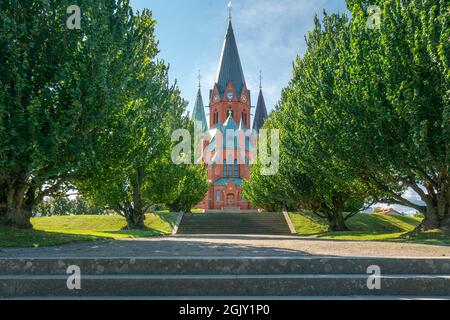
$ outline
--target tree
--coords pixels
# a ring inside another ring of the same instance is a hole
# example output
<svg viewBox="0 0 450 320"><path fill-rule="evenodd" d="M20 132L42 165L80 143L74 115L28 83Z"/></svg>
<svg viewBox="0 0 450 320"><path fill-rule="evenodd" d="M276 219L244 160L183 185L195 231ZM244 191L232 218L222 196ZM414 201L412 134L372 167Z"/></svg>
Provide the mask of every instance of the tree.
<svg viewBox="0 0 450 320"><path fill-rule="evenodd" d="M145 11L135 18L130 55L134 57L127 63L132 71L131 77L136 80L128 88L124 96L125 101L118 112L113 115L110 128L104 135L100 135L96 147L94 171L85 173L82 178L74 182L79 190L99 204L104 205L127 219L127 229L145 229L145 213L156 204L178 205L180 209L190 210L200 194L202 199L206 191L204 187L206 178L198 168L190 166L178 166L171 162L171 153L174 146L171 137L174 130L193 126L185 115L186 103L181 97L177 85L169 85L168 66L156 59L158 53L153 31L155 23L149 11Z"/></svg>
<svg viewBox="0 0 450 320"><path fill-rule="evenodd" d="M284 143L285 151L293 164L292 166L304 176L303 181L303 206L315 212L328 220L331 231L343 231L348 230L345 221L367 208L379 195L371 190L357 174L353 167L341 159L338 154L331 152L330 145L338 145L344 148L350 147L343 143L348 136L348 132L341 134L339 127L340 123L335 122L335 114L341 113L347 106L343 100L336 82L340 80L346 69L346 64L342 64L341 57L346 55L350 44L351 36L349 21L346 15L328 14L324 12L323 23L315 16L315 29L309 33L307 39L307 52L302 59L298 58L294 68L293 79L282 95L280 115L280 124L284 129Z"/></svg>
<svg viewBox="0 0 450 320"><path fill-rule="evenodd" d="M263 129L269 130L273 129L280 128L281 140L279 167L279 171L273 175L264 175L262 170L263 166L257 158L256 163L251 165L250 170L250 179L243 184L243 194L248 201L255 207L262 208L269 212L277 212L281 210L298 210L300 202L304 189L299 190L300 183L305 181L301 179L294 182L297 177L298 170L293 169L290 164L291 160L284 150L285 142L283 139L285 132L279 120L279 111L275 110L266 121Z"/></svg>
<svg viewBox="0 0 450 320"><path fill-rule="evenodd" d="M202 163L197 163L194 159L193 146L189 145L191 152L191 160L188 153L172 154L172 151L177 151L175 147L178 143L185 142L182 137L180 141L173 141L170 150L165 157L161 158L157 165L152 167L152 175L149 179L153 181L152 186L152 192L158 200L157 202L165 205L173 212L191 212L193 207L203 200L209 188L206 166ZM194 128L195 124L187 117L182 117L179 123L178 129L182 128L188 131L191 138L194 134ZM178 159L175 164L172 158L172 156ZM185 153L188 150L180 150ZM187 164L184 160L189 160ZM194 142L194 146L198 145Z"/></svg>
<svg viewBox="0 0 450 320"><path fill-rule="evenodd" d="M291 88L285 90L280 108L273 112L263 128L280 128L280 169L277 174L270 176L261 175L260 164L253 165L251 169L251 179L244 184L244 195L255 205L269 210L290 209L302 209L309 210L328 221L330 231L344 231L349 230L345 222L364 209L366 203L371 201L366 189L353 177L343 175L340 166L334 166L325 159L318 158L305 136L305 132L291 129L291 125L295 124L300 128L304 128L300 123L300 117L297 111L289 104L289 99L297 95L299 91L288 91L295 89ZM288 97L288 92L292 94Z"/></svg>
<svg viewBox="0 0 450 320"><path fill-rule="evenodd" d="M178 165L176 169L178 174L174 174L178 179L178 183L174 186L171 199L168 200L165 204L169 207L172 212L181 212L190 213L193 207L203 200L208 191L209 186L207 178L207 172L204 166L195 164L189 165Z"/></svg>
<svg viewBox="0 0 450 320"><path fill-rule="evenodd" d="M128 66L129 58L128 49L134 45L129 38L133 25L133 13L127 1L103 0L99 3L85 0L77 1L82 10L82 30L69 30L66 25L67 9L73 2L66 0L22 0L18 1L1 1L0 6L0 111L0 223L27 228L31 227L30 219L33 207L45 197L50 195L71 179L78 175L78 169L88 167L97 137L104 132L108 118L121 104L129 83L136 80L131 78Z"/></svg>
<svg viewBox="0 0 450 320"><path fill-rule="evenodd" d="M348 24L345 17L324 15L323 28L316 18L316 29L308 35L308 49L303 59L297 59L293 79L283 94L281 111L284 119L281 123L291 137L285 140L292 159L298 159L298 165L311 179L318 194L322 195L333 189L333 193L348 195L350 191L359 197L367 194L368 203L376 200L393 204L399 204L416 209L424 215L425 219L418 229L448 228L450 224L449 126L449 60L450 56L449 35L449 4L444 1L415 0L411 1L396 0L380 1L347 0L353 20ZM381 14L381 29L367 28L370 17L369 5L379 5ZM412 189L421 197L425 205L414 203L403 196L408 187Z"/></svg>
<svg viewBox="0 0 450 320"><path fill-rule="evenodd" d="M350 107L336 117L341 133L348 135L344 142L329 147L357 171L359 176L372 188L386 195L384 202L411 207L424 214L425 218L418 230L450 227L450 91L450 75L449 70L450 52L449 3L445 1L414 0L408 1L399 0L375 1L349 0L348 5L352 13L352 32L351 49L347 55L341 57L341 63L351 66L336 85L341 91L341 97ZM367 9L369 4L378 5L381 10L381 29L373 30L365 27L368 18ZM402 196L407 188L412 188L420 197L425 205L415 203Z"/></svg>
<svg viewBox="0 0 450 320"><path fill-rule="evenodd" d="M161 173L169 164L164 162L170 155L172 146L171 137L172 131L183 125L184 119L182 115L186 106L185 102L180 96L177 87L169 85L168 67L161 62L154 60L156 53L151 56L144 57L138 61L150 61L135 75L142 78L129 93L129 104L124 104L115 124L97 147L95 172L91 174L87 173L85 177L75 182L79 190L85 195L93 199L95 203L104 205L127 219L127 229L145 229L145 214L152 205L161 203L161 192L168 183ZM146 11L141 18L141 25L147 25L152 19ZM143 47L148 40L142 38ZM142 53L142 46L135 47Z"/></svg>
<svg viewBox="0 0 450 320"><path fill-rule="evenodd" d="M75 199L71 199L68 197L57 197L53 198L48 198L41 202L34 208L33 213L34 216L54 216L77 215L104 215L110 213L102 207L95 206L85 199L81 197L76 197Z"/></svg>

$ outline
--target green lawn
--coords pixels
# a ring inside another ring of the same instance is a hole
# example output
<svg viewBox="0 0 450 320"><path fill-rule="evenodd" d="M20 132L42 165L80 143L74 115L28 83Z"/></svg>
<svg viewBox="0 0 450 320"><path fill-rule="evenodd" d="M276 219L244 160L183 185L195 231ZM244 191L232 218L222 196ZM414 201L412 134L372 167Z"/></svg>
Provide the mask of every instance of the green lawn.
<svg viewBox="0 0 450 320"><path fill-rule="evenodd" d="M151 213L146 216L146 225L149 230L141 231L134 231L122 230L126 225L126 220L122 217L113 215L109 216L69 216L53 217L33 218L32 223L35 230L25 230L0 227L0 247L32 247L51 246L75 242L86 241L93 241L111 239L115 239L138 238L167 235L171 234L174 225L177 217L177 213Z"/></svg>
<svg viewBox="0 0 450 320"><path fill-rule="evenodd" d="M331 232L327 232L328 228L325 220L318 217L311 213L304 212L300 213L290 213L291 219L297 231L299 236L319 238L342 240L385 241L397 241L414 242L434 244L450 244L450 235L438 230L422 233L411 233L421 222L420 218L413 217L393 216L373 214L360 214L348 220L347 224L352 231L335 233Z"/></svg>
<svg viewBox="0 0 450 320"><path fill-rule="evenodd" d="M146 224L149 230L141 231L134 231L122 230L126 225L125 219L119 216L70 216L35 218L31 219L35 230L24 230L0 227L0 247L36 247L51 246L83 241L94 241L112 239L140 238L167 235L171 234L178 213L160 212L147 215ZM310 213L290 213L292 221L298 232L299 236L318 238L342 240L358 240L367 241L371 240L382 241L398 241L437 244L450 244L450 235L438 230L419 234L409 234L420 222L420 218L379 215L372 215L360 214L349 220L348 225L352 231L340 233L328 233L326 221Z"/></svg>

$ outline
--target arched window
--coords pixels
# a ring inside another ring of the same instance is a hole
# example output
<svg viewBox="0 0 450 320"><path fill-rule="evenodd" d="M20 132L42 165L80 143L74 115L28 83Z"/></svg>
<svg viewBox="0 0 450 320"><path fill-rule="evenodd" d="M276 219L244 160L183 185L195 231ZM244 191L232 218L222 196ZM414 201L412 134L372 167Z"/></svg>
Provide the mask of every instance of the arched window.
<svg viewBox="0 0 450 320"><path fill-rule="evenodd" d="M216 191L216 202L220 202L221 200L221 192L220 191Z"/></svg>
<svg viewBox="0 0 450 320"><path fill-rule="evenodd" d="M233 175L233 164L231 161L230 164L228 166L228 170L227 174L228 172L228 177L232 177Z"/></svg>
<svg viewBox="0 0 450 320"><path fill-rule="evenodd" d="M234 175L235 177L239 177L239 170L240 172L239 168L238 161L236 160L234 160Z"/></svg>

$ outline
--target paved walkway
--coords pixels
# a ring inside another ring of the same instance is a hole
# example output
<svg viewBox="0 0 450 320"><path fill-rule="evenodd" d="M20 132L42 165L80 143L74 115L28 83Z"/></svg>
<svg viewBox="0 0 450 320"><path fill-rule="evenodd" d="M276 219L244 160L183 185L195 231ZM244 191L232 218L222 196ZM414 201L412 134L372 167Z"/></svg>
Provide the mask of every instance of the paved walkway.
<svg viewBox="0 0 450 320"><path fill-rule="evenodd" d="M263 256L290 256L307 255L330 256L389 257L450 257L450 246L443 246L382 242L338 241L279 236L265 236L223 235L203 236L175 236L134 240L128 240L72 244L56 247L44 248L0 249L0 258L13 257L24 257L28 258L39 257L135 257L208 256L220 257L229 256L244 256L248 257Z"/></svg>

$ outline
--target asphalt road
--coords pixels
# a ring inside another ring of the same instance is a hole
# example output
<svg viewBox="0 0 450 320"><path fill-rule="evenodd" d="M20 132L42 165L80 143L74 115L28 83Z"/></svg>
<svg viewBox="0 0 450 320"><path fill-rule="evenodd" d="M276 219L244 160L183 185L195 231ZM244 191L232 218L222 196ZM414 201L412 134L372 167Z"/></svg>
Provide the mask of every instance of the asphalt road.
<svg viewBox="0 0 450 320"><path fill-rule="evenodd" d="M413 244L409 243L353 241L335 241L284 236L221 235L181 236L176 236L142 239L69 244L62 246L43 248L0 249L0 258L8 258L22 257L26 258L91 257L170 257L174 256L183 257L260 257L283 256L328 256L363 257L450 257L450 246Z"/></svg>

